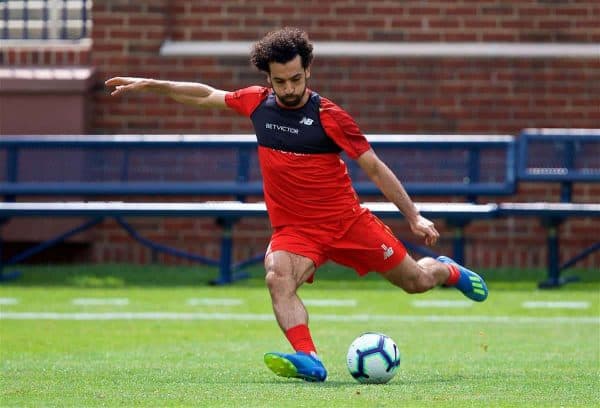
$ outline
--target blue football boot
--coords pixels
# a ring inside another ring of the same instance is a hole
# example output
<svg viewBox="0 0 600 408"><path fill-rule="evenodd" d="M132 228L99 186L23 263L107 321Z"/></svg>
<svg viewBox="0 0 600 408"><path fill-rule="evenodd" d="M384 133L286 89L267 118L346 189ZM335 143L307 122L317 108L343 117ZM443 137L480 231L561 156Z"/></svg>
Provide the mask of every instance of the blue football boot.
<svg viewBox="0 0 600 408"><path fill-rule="evenodd" d="M454 286L462 292L467 297L475 301L480 302L484 301L488 295L488 290L485 281L476 273L458 264L450 258L443 256L438 256L437 260L442 263L454 265L460 272L460 277L458 281Z"/></svg>
<svg viewBox="0 0 600 408"><path fill-rule="evenodd" d="M272 352L264 354L264 361L268 368L278 375L283 377L294 378L300 378L306 381L315 382L324 382L327 376L327 371L317 355L313 353L309 354L303 352L289 353L283 353Z"/></svg>

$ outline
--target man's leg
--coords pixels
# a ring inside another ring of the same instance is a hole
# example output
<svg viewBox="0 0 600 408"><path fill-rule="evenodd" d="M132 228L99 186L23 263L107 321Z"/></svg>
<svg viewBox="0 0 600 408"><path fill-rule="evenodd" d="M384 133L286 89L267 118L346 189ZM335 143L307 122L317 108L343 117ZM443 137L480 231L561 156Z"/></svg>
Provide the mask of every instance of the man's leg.
<svg viewBox="0 0 600 408"><path fill-rule="evenodd" d="M440 285L454 286L466 296L475 301L484 301L487 297L488 291L485 283L479 275L456 263L449 258L440 256L437 260L429 257L425 257L416 262L407 254L401 263L387 272L383 274L386 279L395 285L400 287L408 293L421 293Z"/></svg>
<svg viewBox="0 0 600 408"><path fill-rule="evenodd" d="M271 296L273 309L277 322L296 352L292 354L282 353L267 353L264 358L267 366L278 375L286 377L295 377L304 379L308 381L324 381L327 373L317 356L315 347L308 328L308 314L303 304L297 295L297 289L316 271L312 259L284 251L275 251L268 254L265 260L266 275L265 279Z"/></svg>
<svg viewBox="0 0 600 408"><path fill-rule="evenodd" d="M386 279L396 286L400 287L408 293L420 293L425 292L435 287L446 283L450 275L450 271L447 266L429 257L422 258L417 262L407 253L402 262L390 270L382 274Z"/></svg>
<svg viewBox="0 0 600 408"><path fill-rule="evenodd" d="M297 290L315 271L315 266L311 259L299 255L284 251L275 251L269 253L265 259L265 269L266 271L265 280L271 296L274 313L279 325L284 332L291 328L308 322L308 314L303 304L297 295Z"/></svg>

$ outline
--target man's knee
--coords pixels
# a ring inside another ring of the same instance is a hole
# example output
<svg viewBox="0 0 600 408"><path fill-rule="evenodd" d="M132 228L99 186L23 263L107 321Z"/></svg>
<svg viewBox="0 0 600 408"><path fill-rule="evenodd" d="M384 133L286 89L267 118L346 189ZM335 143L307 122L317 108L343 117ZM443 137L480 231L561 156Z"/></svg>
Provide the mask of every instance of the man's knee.
<svg viewBox="0 0 600 408"><path fill-rule="evenodd" d="M265 272L266 270L265 280L268 287L271 292L275 290L281 292L292 293L314 273L315 269L313 261L311 259L298 255L288 253L284 251L276 251L269 254L265 260Z"/></svg>
<svg viewBox="0 0 600 408"><path fill-rule="evenodd" d="M293 280L290 273L286 273L285 271L280 268L275 267L274 264L266 267L265 281L267 286L271 292L282 289L289 285Z"/></svg>

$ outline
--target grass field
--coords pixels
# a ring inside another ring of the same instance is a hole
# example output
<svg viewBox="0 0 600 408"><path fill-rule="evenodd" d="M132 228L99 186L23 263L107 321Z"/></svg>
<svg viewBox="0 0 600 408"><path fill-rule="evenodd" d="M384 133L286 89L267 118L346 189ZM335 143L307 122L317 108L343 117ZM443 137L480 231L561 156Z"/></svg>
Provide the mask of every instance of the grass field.
<svg viewBox="0 0 600 408"><path fill-rule="evenodd" d="M438 289L422 295L406 295L375 276L360 280L347 270L328 265L318 272L316 284L301 288L301 295L308 305L313 336L330 375L325 383L315 384L275 377L263 364L261 355L268 351L290 351L272 316L269 298L258 269L252 271L253 278L227 287L213 287L206 284L216 272L199 267L82 266L22 267L23 278L0 285L0 350L1 356L0 407L188 406L207 407L369 407L442 406L585 407L600 406L600 277L598 271L580 271L584 280L553 291L537 291L535 283L543 278L543 271L485 271L491 297L483 304L469 303L454 289ZM365 331L379 331L390 335L399 345L402 360L397 376L386 385L360 385L348 374L345 364L346 348L357 335Z"/></svg>

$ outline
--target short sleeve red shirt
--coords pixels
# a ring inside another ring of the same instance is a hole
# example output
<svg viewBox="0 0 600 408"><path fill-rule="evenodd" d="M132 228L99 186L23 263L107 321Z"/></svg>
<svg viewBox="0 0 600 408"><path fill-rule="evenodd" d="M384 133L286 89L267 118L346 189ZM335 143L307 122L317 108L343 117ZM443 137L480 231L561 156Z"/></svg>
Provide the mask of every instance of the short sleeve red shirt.
<svg viewBox="0 0 600 408"><path fill-rule="evenodd" d="M225 100L228 106L243 115L251 118L258 141L258 154L263 180L263 189L271 223L275 227L286 225L303 225L334 221L350 216L359 210L359 200L354 190L345 164L339 155L343 151L353 160L370 149L370 145L351 116L337 105L313 92L305 105L296 109L283 108L278 104L271 89L254 86L226 94Z"/></svg>

